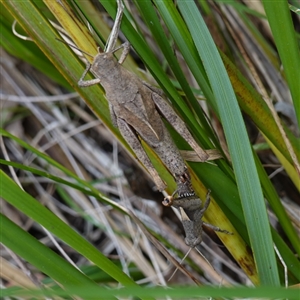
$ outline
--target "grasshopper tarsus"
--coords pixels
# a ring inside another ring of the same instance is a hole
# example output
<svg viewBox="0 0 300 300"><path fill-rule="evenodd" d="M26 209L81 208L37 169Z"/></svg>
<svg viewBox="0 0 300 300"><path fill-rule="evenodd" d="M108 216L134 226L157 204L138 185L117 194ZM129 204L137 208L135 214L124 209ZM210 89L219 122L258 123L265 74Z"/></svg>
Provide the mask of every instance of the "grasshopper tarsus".
<svg viewBox="0 0 300 300"><path fill-rule="evenodd" d="M203 225L217 232L219 232L224 233L229 235L233 235L233 233L226 230L222 229L219 227L213 225L209 223L203 222Z"/></svg>
<svg viewBox="0 0 300 300"><path fill-rule="evenodd" d="M120 57L118 62L120 63L118 64L123 64L123 63L128 55L130 51L130 49L131 47L129 42L128 41L124 43L121 46L123 47L123 51Z"/></svg>
<svg viewBox="0 0 300 300"><path fill-rule="evenodd" d="M210 196L211 190L208 190L206 196L205 202L203 208L201 210L202 216L208 208L208 207L210 203Z"/></svg>

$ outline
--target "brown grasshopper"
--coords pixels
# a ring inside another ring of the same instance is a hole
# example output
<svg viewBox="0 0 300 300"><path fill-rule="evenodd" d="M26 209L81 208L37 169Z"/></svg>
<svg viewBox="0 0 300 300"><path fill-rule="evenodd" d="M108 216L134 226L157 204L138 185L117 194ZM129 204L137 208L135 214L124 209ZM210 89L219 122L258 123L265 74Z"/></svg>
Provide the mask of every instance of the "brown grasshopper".
<svg viewBox="0 0 300 300"><path fill-rule="evenodd" d="M192 147L199 157L199 161L203 162L207 160L209 156L197 143L188 130L185 124L175 112L170 105L155 88L142 81L136 76L121 66L128 54L130 49L129 43L125 43L118 48L114 49L121 20L122 13L124 8L121 0L118 0L118 10L116 20L105 52L101 53L98 47L98 52L90 66L89 62L84 72L78 83L79 87L88 87L100 83L105 90L107 99L109 103L110 113L113 124L117 127L138 158L149 172L153 179L159 191L163 191L167 186L161 179L142 146L139 138L143 139L157 154L174 177L177 184L177 193L179 196L194 193L189 182L189 175L183 159L173 141L161 118L162 115L188 143ZM112 54L121 48L124 49L118 62ZM94 74L95 79L84 81L84 78L89 70Z"/></svg>
<svg viewBox="0 0 300 300"><path fill-rule="evenodd" d="M229 232L206 222L202 221L202 218L210 203L210 189L207 193L205 203L201 209L202 201L194 193L188 194L174 198L173 195L165 198L162 205L169 206L173 206L179 210L181 215L182 221L186 236L185 238L185 242L189 247L193 248L199 245L202 241L202 234L203 230L202 226L204 225L216 231L221 232L228 234L233 234Z"/></svg>

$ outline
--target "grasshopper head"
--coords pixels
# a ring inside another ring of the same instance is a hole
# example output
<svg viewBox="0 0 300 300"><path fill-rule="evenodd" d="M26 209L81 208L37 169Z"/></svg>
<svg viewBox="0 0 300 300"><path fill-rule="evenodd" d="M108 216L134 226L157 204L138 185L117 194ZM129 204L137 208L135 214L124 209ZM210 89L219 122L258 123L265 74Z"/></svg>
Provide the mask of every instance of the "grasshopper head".
<svg viewBox="0 0 300 300"><path fill-rule="evenodd" d="M192 248L194 248L199 245L202 241L202 235L200 238L200 236L196 238L194 236L192 239L187 237L186 236L185 241L186 245Z"/></svg>
<svg viewBox="0 0 300 300"><path fill-rule="evenodd" d="M105 73L109 73L115 70L119 67L119 63L118 62L115 58L113 54L111 52L105 53L101 53L98 49L98 53L95 57L92 66L93 70L99 74L99 73L104 75Z"/></svg>

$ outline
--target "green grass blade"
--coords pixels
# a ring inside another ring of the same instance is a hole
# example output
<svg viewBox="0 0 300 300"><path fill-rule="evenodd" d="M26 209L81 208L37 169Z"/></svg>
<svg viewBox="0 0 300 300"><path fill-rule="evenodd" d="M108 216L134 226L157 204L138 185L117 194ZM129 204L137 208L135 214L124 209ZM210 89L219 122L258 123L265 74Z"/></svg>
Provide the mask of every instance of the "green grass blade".
<svg viewBox="0 0 300 300"><path fill-rule="evenodd" d="M207 101L216 115L218 116L218 112L215 101L215 98L211 90L203 65L196 49L192 38L188 30L177 9L173 3L169 1L154 1L160 14L169 30L169 31L172 36L188 66L195 78L195 79L203 92ZM217 160L216 163L225 173L234 180L234 177L232 171L225 162L224 160ZM189 116L185 118L185 122L188 122Z"/></svg>
<svg viewBox="0 0 300 300"><path fill-rule="evenodd" d="M222 58L225 65L231 81L234 86L235 92L238 97L240 107L246 114L250 116L253 121L262 133L270 139L286 159L291 163L293 163L288 150L280 132L276 123L266 103L262 98L260 94L252 87L246 79L231 61L222 53ZM293 147L297 157L300 159L299 143L294 135L290 132L288 128L285 128L288 137Z"/></svg>
<svg viewBox="0 0 300 300"><path fill-rule="evenodd" d="M98 285L91 280L53 251L41 243L2 214L0 214L0 241L18 255L30 263L38 269L65 287L70 287L75 285L82 286L96 287ZM7 182L4 178L3 184L7 184Z"/></svg>
<svg viewBox="0 0 300 300"><path fill-rule="evenodd" d="M299 76L300 64L300 58L299 45L297 41L290 12L287 1L283 0L272 1L262 0L264 7L273 35L279 54L290 90L296 113L298 124L300 127L300 80Z"/></svg>
<svg viewBox="0 0 300 300"><path fill-rule="evenodd" d="M279 280L276 260L273 248L273 243L262 191L256 169L251 147L239 107L229 79L217 49L203 20L194 2L178 1L178 6L189 29L201 57L215 97L231 156L246 222L261 284L275 286L279 285Z"/></svg>
<svg viewBox="0 0 300 300"><path fill-rule="evenodd" d="M245 299L282 299L296 300L299 299L299 290L296 288L270 287L260 287L252 288L242 286L234 287L225 287L205 286L201 287L187 286L182 286L178 287L174 286L168 289L164 287L137 288L131 287L127 289L116 289L98 288L84 289L79 287L75 287L72 289L62 290L64 289L50 290L43 289L37 290L30 290L10 288L2 291L2 296L9 297L14 297L39 296L44 296L53 297L57 296L66 297L70 295L76 295L82 299L92 298L93 299L107 299L111 297L117 296L120 298L126 298L136 295L142 294L146 296L150 296L156 299L161 299L167 297L174 299L198 299L209 298L234 299L238 298Z"/></svg>
<svg viewBox="0 0 300 300"><path fill-rule="evenodd" d="M296 252L300 255L300 241L295 228L294 227L274 187L269 179L267 174L260 162L258 158L255 153L256 164L259 176L264 190L264 194L270 205L277 217L279 222L294 248Z"/></svg>

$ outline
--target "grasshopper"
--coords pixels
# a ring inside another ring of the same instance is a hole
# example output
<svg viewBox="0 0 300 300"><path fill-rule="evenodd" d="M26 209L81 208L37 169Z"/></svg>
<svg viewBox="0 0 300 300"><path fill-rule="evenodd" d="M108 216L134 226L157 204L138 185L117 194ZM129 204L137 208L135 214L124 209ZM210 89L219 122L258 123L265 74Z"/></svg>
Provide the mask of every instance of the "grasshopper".
<svg viewBox="0 0 300 300"><path fill-rule="evenodd" d="M183 159L172 139L161 118L162 115L189 144L199 156L199 161L204 162L208 159L209 155L198 145L188 130L185 124L175 112L167 100L163 98L161 93L155 88L142 81L136 76L121 66L128 54L130 49L129 43L125 43L118 48L114 49L121 20L122 12L124 8L121 0L118 0L118 10L116 20L105 52L103 54L98 47L98 54L95 56L92 64L88 63L84 72L78 83L79 87L88 87L100 83L105 90L107 99L109 103L110 114L113 123L120 131L122 135L139 159L151 175L159 191L163 191L167 186L161 179L142 146L139 138L143 139L157 154L174 177L177 184L176 192L180 197L186 194L190 194L194 193L189 182L189 175ZM123 47L123 52L118 62L112 54ZM84 78L90 70L96 78L85 82Z"/></svg>
<svg viewBox="0 0 300 300"><path fill-rule="evenodd" d="M226 234L233 234L229 232L206 222L202 221L202 218L210 203L210 190L208 190L205 202L201 209L202 201L193 193L187 194L180 196L174 198L173 195L165 198L162 205L169 206L173 206L179 210L181 215L183 227L186 235L185 242L189 247L194 248L199 245L202 241L203 225L207 226L215 231L222 232Z"/></svg>

